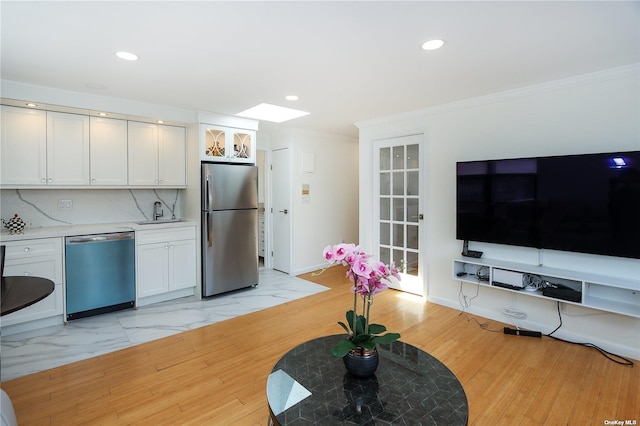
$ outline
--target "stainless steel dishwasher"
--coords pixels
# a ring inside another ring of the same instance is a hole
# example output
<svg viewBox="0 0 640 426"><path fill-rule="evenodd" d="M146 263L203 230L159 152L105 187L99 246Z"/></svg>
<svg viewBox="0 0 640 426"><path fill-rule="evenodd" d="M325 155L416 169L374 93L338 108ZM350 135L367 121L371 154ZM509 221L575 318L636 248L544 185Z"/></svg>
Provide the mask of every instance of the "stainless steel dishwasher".
<svg viewBox="0 0 640 426"><path fill-rule="evenodd" d="M133 307L135 303L135 242L134 231L117 233L70 236L65 238L66 300L67 320L71 320Z"/></svg>

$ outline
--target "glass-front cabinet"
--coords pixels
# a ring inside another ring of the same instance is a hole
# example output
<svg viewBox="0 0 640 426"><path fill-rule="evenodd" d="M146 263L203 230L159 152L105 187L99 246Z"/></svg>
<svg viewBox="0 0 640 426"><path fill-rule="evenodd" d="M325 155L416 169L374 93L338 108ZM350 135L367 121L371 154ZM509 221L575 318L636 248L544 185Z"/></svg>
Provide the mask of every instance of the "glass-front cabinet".
<svg viewBox="0 0 640 426"><path fill-rule="evenodd" d="M231 162L248 163L255 163L256 139L256 132L253 130L241 129L205 124L200 124L200 161L207 161Z"/></svg>

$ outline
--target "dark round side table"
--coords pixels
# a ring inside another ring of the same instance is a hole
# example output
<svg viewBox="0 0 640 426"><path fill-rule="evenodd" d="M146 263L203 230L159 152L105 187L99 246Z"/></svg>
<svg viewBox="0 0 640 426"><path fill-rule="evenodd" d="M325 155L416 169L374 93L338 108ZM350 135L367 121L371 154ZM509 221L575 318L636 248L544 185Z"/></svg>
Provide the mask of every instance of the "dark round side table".
<svg viewBox="0 0 640 426"><path fill-rule="evenodd" d="M34 304L51 294L55 288L54 282L46 278L27 276L8 276L6 277L1 277L1 286L0 315L4 316Z"/></svg>
<svg viewBox="0 0 640 426"><path fill-rule="evenodd" d="M331 349L343 336L336 335L318 338L299 345L288 352L276 363L267 381L267 397L272 422L277 425L463 425L467 424L469 410L465 392L455 375L441 362L427 353L409 344L399 341L386 345L379 345L380 362L375 375L367 379L358 379L346 372L343 361L332 356Z"/></svg>

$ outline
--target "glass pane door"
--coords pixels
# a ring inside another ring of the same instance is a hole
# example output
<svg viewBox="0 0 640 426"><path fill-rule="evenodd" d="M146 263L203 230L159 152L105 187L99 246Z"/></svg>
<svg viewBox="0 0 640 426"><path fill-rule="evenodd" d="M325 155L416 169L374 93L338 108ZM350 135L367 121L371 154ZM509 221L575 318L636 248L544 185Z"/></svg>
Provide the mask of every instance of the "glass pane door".
<svg viewBox="0 0 640 426"><path fill-rule="evenodd" d="M218 158L225 158L225 143L226 145L225 137L226 133L224 129L209 128L205 128L205 141L206 151L204 154L205 157Z"/></svg>
<svg viewBox="0 0 640 426"><path fill-rule="evenodd" d="M422 135L417 135L380 141L376 143L374 160L377 165L377 181L374 185L377 190L374 219L377 223L378 234L377 238L379 259L385 263L393 262L401 269L403 277L399 285L399 289L423 295L423 284L420 259L422 210L421 199L421 167L420 154Z"/></svg>
<svg viewBox="0 0 640 426"><path fill-rule="evenodd" d="M253 142L252 139L252 135L248 133L234 132L234 157L241 158L250 158L252 150L252 146Z"/></svg>

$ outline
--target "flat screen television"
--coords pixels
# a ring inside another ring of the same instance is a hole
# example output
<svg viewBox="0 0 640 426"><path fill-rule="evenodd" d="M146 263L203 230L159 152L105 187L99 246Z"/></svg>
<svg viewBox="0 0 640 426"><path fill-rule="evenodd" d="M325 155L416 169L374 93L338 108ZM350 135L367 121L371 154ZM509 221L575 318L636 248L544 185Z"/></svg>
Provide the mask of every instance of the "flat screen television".
<svg viewBox="0 0 640 426"><path fill-rule="evenodd" d="M511 245L640 259L640 151L575 155L457 162L457 198L456 239Z"/></svg>

